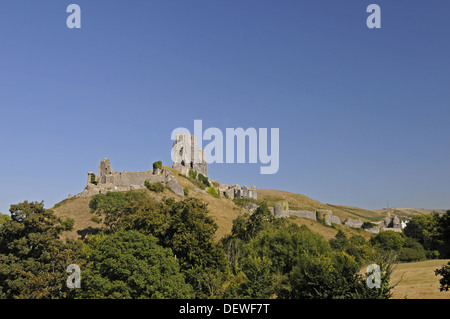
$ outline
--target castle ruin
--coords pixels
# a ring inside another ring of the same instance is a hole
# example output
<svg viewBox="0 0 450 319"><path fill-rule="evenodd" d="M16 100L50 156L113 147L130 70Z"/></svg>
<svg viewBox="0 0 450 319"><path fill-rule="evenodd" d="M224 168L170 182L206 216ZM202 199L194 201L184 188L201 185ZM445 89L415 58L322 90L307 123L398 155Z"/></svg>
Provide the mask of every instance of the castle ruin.
<svg viewBox="0 0 450 319"><path fill-rule="evenodd" d="M88 173L87 185L82 193L75 195L75 197L89 197L94 195L111 191L124 191L146 189L145 182L155 183L159 182L171 189L176 194L180 196L185 196L182 188L178 183L175 176L174 176L166 169L154 169L150 171L136 172L114 172L110 164L110 160L106 158L100 162L98 170L98 177L92 172Z"/></svg>
<svg viewBox="0 0 450 319"><path fill-rule="evenodd" d="M197 145L196 137L187 133L181 133L176 135L176 140L173 144L172 151L173 164L172 167L178 171L183 175L188 176L190 170L193 170L200 174L207 176L207 165L205 151Z"/></svg>
<svg viewBox="0 0 450 319"><path fill-rule="evenodd" d="M152 170L137 172L115 172L111 166L109 158L105 158L100 162L97 177L94 172L88 172L87 185L82 193L76 195L73 197L89 197L97 194L118 191L124 191L146 189L145 182L155 183L159 182L170 189L176 194L180 196L185 196L183 189L178 183L177 178L167 169L162 169L156 168ZM188 176L191 170L203 175L207 178L207 165L205 151L198 146L195 136L185 133L176 135L176 140L173 144L172 151L173 165L171 167L183 175ZM249 187L245 186L219 184L219 194L229 198L250 198L257 199L257 190L256 186Z"/></svg>

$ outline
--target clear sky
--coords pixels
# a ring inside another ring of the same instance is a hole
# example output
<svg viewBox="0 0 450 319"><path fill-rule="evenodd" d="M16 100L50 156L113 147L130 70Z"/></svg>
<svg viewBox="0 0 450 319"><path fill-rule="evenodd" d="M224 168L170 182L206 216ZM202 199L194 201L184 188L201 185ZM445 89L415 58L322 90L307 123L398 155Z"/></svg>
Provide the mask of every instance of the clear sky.
<svg viewBox="0 0 450 319"><path fill-rule="evenodd" d="M390 207L450 208L450 2L445 0L395 1L365 0L227 0L109 0L1 0L0 6L0 212L7 213L10 205L26 200L46 202L46 208L84 189L88 171L97 172L99 161L108 156L115 171L140 171L150 169L153 162L159 160L170 166L171 131L177 127L193 128L194 119L202 119L204 127L231 128L280 128L280 168L276 175L259 175L260 164L211 164L208 168L210 177L229 184L252 185L304 194L325 203L352 205L370 209ZM68 29L66 8L71 2L81 6L82 29ZM382 29L368 29L366 8L371 2L381 6Z"/></svg>

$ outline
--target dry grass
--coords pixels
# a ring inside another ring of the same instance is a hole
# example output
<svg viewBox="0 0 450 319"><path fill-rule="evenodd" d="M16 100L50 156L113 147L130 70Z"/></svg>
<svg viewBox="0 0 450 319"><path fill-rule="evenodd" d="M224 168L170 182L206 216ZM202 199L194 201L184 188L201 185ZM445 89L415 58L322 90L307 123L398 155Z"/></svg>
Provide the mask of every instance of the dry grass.
<svg viewBox="0 0 450 319"><path fill-rule="evenodd" d="M234 203L232 200L222 197L216 198L199 190L199 185L193 182L187 178L178 174L178 172L166 166L177 179L182 188L187 188L189 192L188 197L195 197L208 204L209 215L217 222L218 228L214 238L218 240L225 236L231 232L233 220L247 211ZM65 232L62 237L65 238L82 238L84 234L93 228L98 228L102 226L91 220L93 216L90 212L89 205L91 198L72 198L63 201L52 208L57 216L63 219L70 217L75 220L74 230ZM339 208L324 204L314 200L304 195L275 190L259 189L257 198L266 200L270 205L281 200L288 200L291 209L307 210L326 209L332 209L334 214L343 219L351 214ZM297 225L305 225L313 231L320 234L327 240L333 238L337 232L337 228L325 226L318 222L298 217L291 218ZM149 195L159 201L165 197L180 200L184 199L166 188L163 193L157 193L145 190ZM340 227L349 237L353 234L358 234L370 240L371 234L363 230L344 227ZM358 208L350 208L359 212L362 211L370 215L370 211L366 211ZM351 217L356 218L352 214Z"/></svg>
<svg viewBox="0 0 450 319"><path fill-rule="evenodd" d="M398 264L394 272L391 277L391 284L400 283L394 288L392 299L450 299L450 292L439 292L439 282L440 276L435 276L434 270L448 263L450 260L428 260L420 262Z"/></svg>
<svg viewBox="0 0 450 319"><path fill-rule="evenodd" d="M384 218L386 215L382 213L350 206L334 205L324 204L308 197L304 195L292 193L284 191L264 189L258 189L258 199L266 200L271 205L280 201L288 201L290 209L295 210L307 210L311 211L323 209L326 210L332 210L334 215L338 216L342 221L348 217L354 219L358 218L364 221L378 221Z"/></svg>
<svg viewBox="0 0 450 319"><path fill-rule="evenodd" d="M211 195L196 191L198 186L185 177L179 176L177 171L167 167L164 168L168 168L177 179L181 187L190 189L188 197L197 198L208 204L209 215L216 221L218 228L215 235L215 239L218 240L231 232L232 226L232 221L240 215L246 212L244 209L234 204L232 200L224 198L216 198ZM82 238L84 234L92 229L101 227L102 226L92 221L93 214L90 214L89 203L92 198L75 198L67 199L55 205L52 209L58 217L64 220L66 218L73 218L75 221L74 230L63 233L62 238L69 238L73 239ZM164 197L181 200L185 198L174 194L174 193L166 188L162 193L157 193L146 190L142 190L160 202Z"/></svg>
<svg viewBox="0 0 450 319"><path fill-rule="evenodd" d="M73 239L82 238L85 233L90 229L99 227L99 225L91 220L93 216L90 212L89 203L92 198L70 198L72 199L67 199L55 205L52 209L57 217L61 218L63 220L67 218L71 218L75 220L74 229L71 231L67 231L63 233L62 238L68 238Z"/></svg>

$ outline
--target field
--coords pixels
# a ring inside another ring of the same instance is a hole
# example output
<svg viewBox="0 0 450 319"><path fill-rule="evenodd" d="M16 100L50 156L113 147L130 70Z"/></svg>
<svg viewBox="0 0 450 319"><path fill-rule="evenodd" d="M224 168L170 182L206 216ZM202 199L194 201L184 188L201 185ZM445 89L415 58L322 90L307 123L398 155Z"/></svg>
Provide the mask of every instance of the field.
<svg viewBox="0 0 450 319"><path fill-rule="evenodd" d="M398 264L391 278L391 284L399 283L394 289L392 299L450 299L450 292L439 292L439 282L440 276L435 276L434 271L435 270L448 263L450 260L444 260L430 260L419 262Z"/></svg>

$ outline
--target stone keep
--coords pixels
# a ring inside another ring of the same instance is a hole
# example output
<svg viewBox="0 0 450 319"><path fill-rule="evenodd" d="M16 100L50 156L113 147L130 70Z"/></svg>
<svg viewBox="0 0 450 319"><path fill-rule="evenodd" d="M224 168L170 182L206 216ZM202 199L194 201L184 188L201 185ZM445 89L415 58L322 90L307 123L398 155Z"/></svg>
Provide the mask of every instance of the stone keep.
<svg viewBox="0 0 450 319"><path fill-rule="evenodd" d="M191 135L187 133L176 134L176 140L173 144L172 151L172 155L173 163L172 167L178 171L182 174L188 176L190 170L193 170L207 177L207 165L205 151L200 148L197 144L196 137Z"/></svg>

